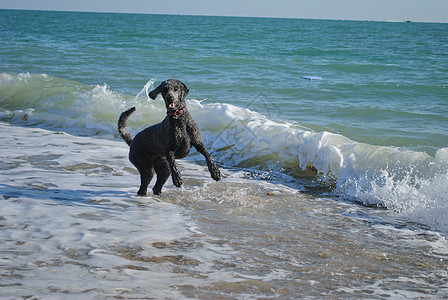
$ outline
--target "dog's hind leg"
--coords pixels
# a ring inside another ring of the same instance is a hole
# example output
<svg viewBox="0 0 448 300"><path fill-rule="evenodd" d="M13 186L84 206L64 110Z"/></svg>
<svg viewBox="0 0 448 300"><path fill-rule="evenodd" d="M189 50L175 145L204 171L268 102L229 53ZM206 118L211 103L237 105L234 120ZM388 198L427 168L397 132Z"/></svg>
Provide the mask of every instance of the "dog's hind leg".
<svg viewBox="0 0 448 300"><path fill-rule="evenodd" d="M157 175L157 180L155 185L153 188L153 193L156 195L160 195L162 190L162 188L165 183L168 179L170 175L170 168L168 162L164 156L154 160L154 168Z"/></svg>
<svg viewBox="0 0 448 300"><path fill-rule="evenodd" d="M154 172L153 162L148 159L148 160L141 161L143 160L134 161L130 160L138 170L140 174L141 182L140 188L139 189L137 193L138 196L146 196L147 194L147 190L148 186L152 179Z"/></svg>

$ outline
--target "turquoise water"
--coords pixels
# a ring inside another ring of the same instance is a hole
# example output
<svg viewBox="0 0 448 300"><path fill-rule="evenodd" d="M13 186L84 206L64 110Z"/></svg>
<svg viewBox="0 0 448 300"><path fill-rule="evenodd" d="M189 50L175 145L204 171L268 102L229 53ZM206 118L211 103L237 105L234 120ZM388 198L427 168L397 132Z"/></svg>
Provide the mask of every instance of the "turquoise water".
<svg viewBox="0 0 448 300"><path fill-rule="evenodd" d="M433 156L438 149L448 145L448 61L447 56L448 24L337 21L185 16L1 11L1 47L2 71L11 74L26 72L33 74L47 74L89 85L106 84L113 90L128 95L135 95L150 77L159 80L175 77L187 83L191 91L190 98L247 107L277 120L293 121L300 125L314 130L338 133L356 141L375 145L396 146L426 152ZM307 81L301 76L320 76L323 80ZM256 103L261 92L266 103L260 106Z"/></svg>
<svg viewBox="0 0 448 300"><path fill-rule="evenodd" d="M2 259L0 263L5 294L17 297L33 296L108 297L138 297L201 298L216 297L250 299L258 297L292 299L299 295L318 298L442 298L447 296L448 220L448 24L373 22L59 12L0 10L0 125L2 129L0 227ZM200 156L193 152L180 166L186 180L182 191L167 183L162 197L137 198L138 177L127 159L127 146L118 136L116 126L119 113L134 105L137 109L128 122L132 134L163 119L166 114L161 99L151 100L143 94L136 96L148 82L148 89L169 78L178 78L190 88L187 106L200 128L207 146L226 176L218 184L209 179ZM67 281L60 273L72 275Z"/></svg>

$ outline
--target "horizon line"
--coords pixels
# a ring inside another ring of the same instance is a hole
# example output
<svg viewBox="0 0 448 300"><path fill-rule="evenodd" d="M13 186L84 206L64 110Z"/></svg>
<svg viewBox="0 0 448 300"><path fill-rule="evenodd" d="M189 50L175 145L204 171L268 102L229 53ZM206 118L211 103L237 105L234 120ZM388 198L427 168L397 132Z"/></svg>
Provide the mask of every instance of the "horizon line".
<svg viewBox="0 0 448 300"><path fill-rule="evenodd" d="M314 18L292 17L266 16L255 16L233 15L194 14L168 13L159 13L137 12L128 12L106 11L99 11L77 10L71 10L49 9L31 9L9 8L0 8L0 10L21 11L29 11L52 12L82 13L93 13L116 14L126 14L149 15L156 15L179 16L187 16L210 17L218 17L241 18L255 18L278 19L286 19L309 20L316 20L339 21L348 21L371 22L378 22L401 23L426 23L443 24L447 24L448 22L438 21L424 21L402 20L386 20L364 19L348 19L326 18Z"/></svg>

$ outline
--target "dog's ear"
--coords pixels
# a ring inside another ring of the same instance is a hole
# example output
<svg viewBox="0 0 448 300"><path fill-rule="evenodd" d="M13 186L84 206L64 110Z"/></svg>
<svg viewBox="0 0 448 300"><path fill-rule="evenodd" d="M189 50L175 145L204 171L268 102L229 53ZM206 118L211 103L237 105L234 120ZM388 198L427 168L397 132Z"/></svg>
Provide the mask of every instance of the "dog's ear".
<svg viewBox="0 0 448 300"><path fill-rule="evenodd" d="M162 88L162 84L161 84L153 90L148 94L151 99L155 100L155 99L160 92L161 92Z"/></svg>
<svg viewBox="0 0 448 300"><path fill-rule="evenodd" d="M183 87L184 93L185 91L185 95L186 97L189 93L189 90L185 84L181 82Z"/></svg>

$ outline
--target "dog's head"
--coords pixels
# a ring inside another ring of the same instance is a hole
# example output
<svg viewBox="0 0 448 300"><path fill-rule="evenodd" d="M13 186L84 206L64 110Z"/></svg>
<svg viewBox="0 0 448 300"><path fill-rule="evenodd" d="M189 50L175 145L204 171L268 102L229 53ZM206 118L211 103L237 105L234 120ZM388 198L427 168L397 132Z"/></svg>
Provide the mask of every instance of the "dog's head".
<svg viewBox="0 0 448 300"><path fill-rule="evenodd" d="M157 87L149 93L149 98L155 99L159 93L161 93L166 105L167 111L177 111L182 109L186 106L185 99L189 92L189 90L185 84L180 81L176 79L169 79L164 81Z"/></svg>

